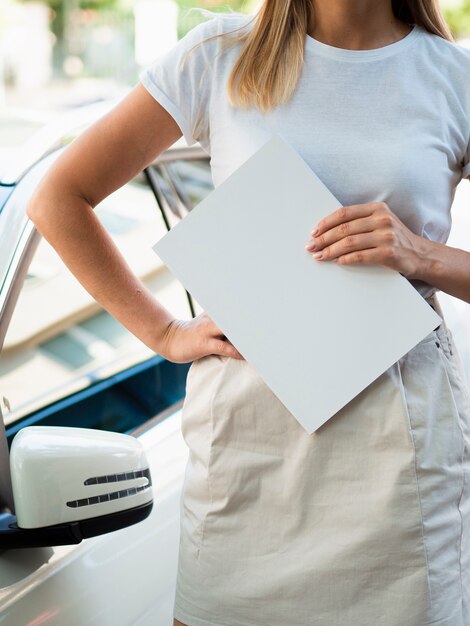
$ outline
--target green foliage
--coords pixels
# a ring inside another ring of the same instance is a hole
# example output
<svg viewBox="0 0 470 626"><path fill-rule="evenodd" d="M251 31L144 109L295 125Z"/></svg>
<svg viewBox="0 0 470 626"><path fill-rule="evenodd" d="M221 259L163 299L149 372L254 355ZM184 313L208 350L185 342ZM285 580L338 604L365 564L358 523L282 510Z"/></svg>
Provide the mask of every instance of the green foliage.
<svg viewBox="0 0 470 626"><path fill-rule="evenodd" d="M178 28L178 37L181 37L192 28L206 19L202 12L195 10L201 8L207 9L213 12L228 12L232 11L243 12L249 12L251 3L250 0L229 0L224 3L217 0L176 0L179 7Z"/></svg>
<svg viewBox="0 0 470 626"><path fill-rule="evenodd" d="M460 5L443 9L444 16L453 33L456 38L470 35L470 0L463 0Z"/></svg>
<svg viewBox="0 0 470 626"><path fill-rule="evenodd" d="M72 3L81 9L91 9L98 10L112 8L119 4L121 0L77 0ZM52 9L57 12L62 10L64 4L72 4L71 2L67 2L67 0L41 0L46 4ZM26 3L31 1L35 2L37 0L19 0Z"/></svg>

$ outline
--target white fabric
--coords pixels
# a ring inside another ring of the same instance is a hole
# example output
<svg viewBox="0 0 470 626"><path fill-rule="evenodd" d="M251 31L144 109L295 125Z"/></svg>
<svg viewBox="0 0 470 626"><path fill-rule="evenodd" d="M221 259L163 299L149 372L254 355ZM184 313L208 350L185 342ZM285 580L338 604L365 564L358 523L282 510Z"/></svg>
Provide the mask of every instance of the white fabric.
<svg viewBox="0 0 470 626"><path fill-rule="evenodd" d="M211 355L193 362L188 374L181 428L190 451L182 501L181 536L174 616L189 626L464 626L470 625L470 399L449 330L442 324L311 436L307 434L247 362ZM202 38L242 24L247 17L223 16L198 26L140 76L142 83L175 119L190 144L197 140L211 155L213 180L216 187L276 132L294 147L343 204L384 200L414 232L445 243L450 225L449 210L458 181L469 173L470 52L417 28L399 42L376 50L352 51L333 48L306 36L304 72L292 101L268 114L229 108L224 86L238 49L217 56L217 40L196 49L180 73L177 66L183 52ZM430 286L415 284L426 295Z"/></svg>
<svg viewBox="0 0 470 626"><path fill-rule="evenodd" d="M271 391L248 362L212 355L194 361L189 370L182 416L182 432L190 451L184 486L175 617L188 626L464 626L470 625L470 399L450 332L443 323L314 433L309 436Z"/></svg>
<svg viewBox="0 0 470 626"><path fill-rule="evenodd" d="M445 243L451 227L450 209L457 183L470 174L470 50L436 36L417 26L406 36L393 44L373 50L347 50L333 47L306 36L304 69L293 99L269 113L231 108L226 97L226 81L240 50L239 44L222 53L219 39L202 44L187 57L185 65L178 71L179 63L187 50L202 39L240 27L249 27L250 16L231 14L216 17L194 28L167 53L141 72L140 80L150 93L168 110L180 127L189 145L198 141L211 156L213 182L216 187L275 133L279 133L298 152L343 205L384 200L412 231L429 239ZM414 280L415 286L425 298L436 290L428 285Z"/></svg>

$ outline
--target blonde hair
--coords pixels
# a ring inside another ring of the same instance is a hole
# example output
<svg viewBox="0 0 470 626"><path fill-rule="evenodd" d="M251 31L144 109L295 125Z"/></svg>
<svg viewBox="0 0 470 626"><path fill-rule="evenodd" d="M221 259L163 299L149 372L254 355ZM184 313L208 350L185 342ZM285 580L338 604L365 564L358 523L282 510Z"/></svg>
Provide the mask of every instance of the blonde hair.
<svg viewBox="0 0 470 626"><path fill-rule="evenodd" d="M222 37L222 51L227 47L238 43L242 44L241 52L234 65L229 76L227 86L227 97L231 106L247 108L254 106L264 112L268 111L277 105L288 101L294 92L300 76L304 60L304 46L306 33L311 22L312 0L264 0L259 10L248 23L237 29L213 36L198 43L193 49L207 41ZM405 23L420 25L429 32L449 41L454 41L453 35L440 10L437 0L392 0L392 7L395 17ZM254 26L247 31L242 30L254 20ZM217 15L209 11L203 10L204 14Z"/></svg>

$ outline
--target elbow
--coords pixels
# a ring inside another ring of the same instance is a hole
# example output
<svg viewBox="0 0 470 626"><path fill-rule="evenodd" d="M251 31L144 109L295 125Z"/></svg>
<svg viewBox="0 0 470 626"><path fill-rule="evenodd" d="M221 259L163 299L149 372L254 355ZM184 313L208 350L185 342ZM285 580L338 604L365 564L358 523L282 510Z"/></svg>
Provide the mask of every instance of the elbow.
<svg viewBox="0 0 470 626"><path fill-rule="evenodd" d="M47 201L49 185L46 185L44 190L44 177L37 185L33 191L32 194L26 204L25 208L25 212L28 218L36 225L44 212L44 207L51 203Z"/></svg>
<svg viewBox="0 0 470 626"><path fill-rule="evenodd" d="M27 203L25 208L25 212L28 218L36 225L37 225L40 215L42 212L41 208L42 204L40 200L36 191L35 191Z"/></svg>
<svg viewBox="0 0 470 626"><path fill-rule="evenodd" d="M29 200L26 205L25 212L28 218L34 223L36 223L37 218L39 210L38 202L37 202L35 198L35 194L33 192L33 195Z"/></svg>
<svg viewBox="0 0 470 626"><path fill-rule="evenodd" d="M27 216L36 226L48 216L50 217L51 212L54 205L61 201L60 195L61 195L57 187L54 183L43 178L38 184L26 204L25 208L25 212Z"/></svg>
<svg viewBox="0 0 470 626"><path fill-rule="evenodd" d="M35 225L39 230L44 231L54 230L58 226L62 225L66 215L70 215L70 213L88 206L88 202L76 185L74 180L53 166L38 183L25 205L25 214Z"/></svg>
<svg viewBox="0 0 470 626"><path fill-rule="evenodd" d="M49 229L49 225L52 226L50 218L50 215L46 215L46 211L44 209L44 205L38 202L31 199L28 203L25 209L25 213L27 217L41 235L47 237Z"/></svg>

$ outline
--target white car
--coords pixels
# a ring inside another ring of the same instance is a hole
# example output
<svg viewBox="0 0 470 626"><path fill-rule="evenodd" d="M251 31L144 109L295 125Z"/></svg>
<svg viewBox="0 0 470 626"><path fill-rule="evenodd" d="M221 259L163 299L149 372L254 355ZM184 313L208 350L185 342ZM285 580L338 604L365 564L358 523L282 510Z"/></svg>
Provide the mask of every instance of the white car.
<svg viewBox="0 0 470 626"><path fill-rule="evenodd" d="M68 270L52 247L45 241L25 214L25 206L40 178L74 136L116 104L110 101L73 112L41 130L22 150L19 159L0 174L0 408L9 445L19 431L37 433L46 425L51 433L60 427L81 428L131 435L141 444L150 468L154 505L144 521L69 545L19 548L10 546L38 540L30 533L13 535L12 495L8 476L9 462L4 430L0 427L0 625L9 626L49 624L110 626L141 625L164 626L172 624L179 532L179 503L187 452L180 430L180 414L189 364L173 364L150 350L98 305ZM187 319L203 311L169 272L150 247L213 188L208 156L199 146L188 147L180 140L141 174L105 199L94 209L132 268L162 303L176 316ZM58 517L54 506L37 499L42 516ZM91 505L90 517L100 517L104 502ZM35 495L38 487L47 480L42 471L29 495ZM58 485L65 482L63 467L57 465ZM29 514L40 517L29 499ZM27 478L23 460L23 489L27 489Z"/></svg>

